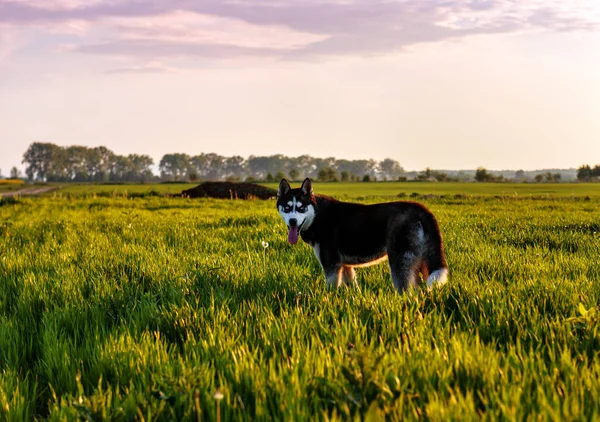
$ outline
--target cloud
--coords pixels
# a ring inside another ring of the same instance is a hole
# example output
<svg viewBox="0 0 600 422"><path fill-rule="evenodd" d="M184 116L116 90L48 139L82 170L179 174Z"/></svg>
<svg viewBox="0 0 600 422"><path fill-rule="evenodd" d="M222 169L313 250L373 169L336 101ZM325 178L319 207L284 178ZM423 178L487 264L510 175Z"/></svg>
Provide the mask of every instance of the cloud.
<svg viewBox="0 0 600 422"><path fill-rule="evenodd" d="M458 39L478 34L515 33L526 31L598 31L600 20L598 10L590 9L584 0L563 1L559 0L430 0L426 1L394 0L234 0L227 1L157 0L0 0L0 18L5 24L36 28L50 32L58 27L85 34L70 51L98 55L126 56L143 60L173 57L231 58L252 56L301 59L321 57L385 54L393 53L413 44Z"/></svg>
<svg viewBox="0 0 600 422"><path fill-rule="evenodd" d="M168 66L160 62L149 62L139 65L133 65L131 66L108 70L106 73L112 74L135 73L163 73L174 72L178 70L174 67Z"/></svg>

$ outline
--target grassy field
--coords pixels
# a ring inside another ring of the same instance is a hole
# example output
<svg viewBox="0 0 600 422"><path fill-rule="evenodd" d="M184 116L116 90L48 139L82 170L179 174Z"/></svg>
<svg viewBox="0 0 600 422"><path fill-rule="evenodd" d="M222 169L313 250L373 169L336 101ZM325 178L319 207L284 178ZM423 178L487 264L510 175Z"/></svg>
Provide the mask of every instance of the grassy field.
<svg viewBox="0 0 600 422"><path fill-rule="evenodd" d="M289 245L273 201L226 201L184 198L65 195L0 200L0 420L217 420L262 420L432 419L437 420L509 419L591 420L600 418L600 235L600 197L587 185L503 185L452 184L381 183L377 184L315 184L315 191L373 202L404 192L447 194L444 198L419 198L437 215L444 237L452 280L442 288L400 296L393 289L386 264L357 270L360 290L327 291L320 266L307 244ZM555 190L510 192L513 186L536 187ZM486 196L482 198L455 196L464 193ZM224 399L214 400L218 388Z"/></svg>
<svg viewBox="0 0 600 422"><path fill-rule="evenodd" d="M23 189L24 185L23 181L19 179L13 180L15 179L0 179L0 194L3 192L16 191L20 189Z"/></svg>
<svg viewBox="0 0 600 422"><path fill-rule="evenodd" d="M439 183L431 182L388 182L366 183L323 183L315 182L314 186L318 192L340 198L394 197L399 194L409 196L414 194L447 195L492 196L510 196L523 197L540 196L563 197L581 196L600 197L600 184L564 183ZM113 196L149 194L175 194L198 185L196 183L105 184L61 183L48 185L60 188L47 195L86 196ZM12 190L26 188L32 185L17 186L5 187ZM265 183L264 185L276 190L278 183ZM4 188L0 183L0 194ZM297 185L301 183L291 183Z"/></svg>

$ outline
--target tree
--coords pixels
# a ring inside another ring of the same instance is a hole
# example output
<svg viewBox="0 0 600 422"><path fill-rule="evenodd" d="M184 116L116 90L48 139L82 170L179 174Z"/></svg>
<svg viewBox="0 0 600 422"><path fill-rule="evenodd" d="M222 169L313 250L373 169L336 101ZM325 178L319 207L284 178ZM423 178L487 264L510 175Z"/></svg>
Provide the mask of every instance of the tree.
<svg viewBox="0 0 600 422"><path fill-rule="evenodd" d="M60 175L62 163L61 148L54 144L46 143L34 142L27 149L23 156L22 164L26 164L25 172L29 180L40 180L45 181Z"/></svg>
<svg viewBox="0 0 600 422"><path fill-rule="evenodd" d="M541 174L537 174L534 178L535 182L537 183L541 183L543 180L544 176Z"/></svg>
<svg viewBox="0 0 600 422"><path fill-rule="evenodd" d="M20 175L20 170L15 166L13 166L10 172L10 178L13 179L19 179Z"/></svg>
<svg viewBox="0 0 600 422"><path fill-rule="evenodd" d="M585 182L589 182L591 179L593 174L592 170L589 165L583 165L577 169L577 180Z"/></svg>
<svg viewBox="0 0 600 422"><path fill-rule="evenodd" d="M433 170L432 175L437 181L442 182L448 181L448 174L444 172L434 171Z"/></svg>
<svg viewBox="0 0 600 422"><path fill-rule="evenodd" d="M127 175L132 172L133 164L130 159L126 156L116 155L113 160L110 172L109 180L121 182L126 180Z"/></svg>
<svg viewBox="0 0 600 422"><path fill-rule="evenodd" d="M294 168L293 168L289 171L289 175L291 180L298 180L299 172Z"/></svg>
<svg viewBox="0 0 600 422"><path fill-rule="evenodd" d="M395 180L400 176L404 174L404 170L397 161L390 158L387 158L379 163L379 171L381 176L391 180Z"/></svg>
<svg viewBox="0 0 600 422"><path fill-rule="evenodd" d="M230 179L234 179L240 180L245 171L246 160L240 156L232 156L234 157L229 157L224 160L225 168L226 178Z"/></svg>
<svg viewBox="0 0 600 422"><path fill-rule="evenodd" d="M116 156L114 152L103 146L99 146L94 148L88 152L88 173L94 181L107 182L110 177L110 170L113 166Z"/></svg>
<svg viewBox="0 0 600 422"><path fill-rule="evenodd" d="M320 181L336 182L339 181L339 177L336 170L332 167L328 166L328 167L321 168L318 173L317 178Z"/></svg>
<svg viewBox="0 0 600 422"><path fill-rule="evenodd" d="M426 167L425 170L420 173L417 177L418 180L430 180L432 177L432 170L428 167Z"/></svg>
<svg viewBox="0 0 600 422"><path fill-rule="evenodd" d="M285 174L281 171L277 171L274 176L273 179L275 181L280 181L284 178L286 178Z"/></svg>
<svg viewBox="0 0 600 422"><path fill-rule="evenodd" d="M561 178L561 174L560 173L556 173L552 175L552 180L555 184L556 183L560 182Z"/></svg>
<svg viewBox="0 0 600 422"><path fill-rule="evenodd" d="M515 180L518 181L524 181L525 179L525 174L524 170L517 170L519 171L515 172Z"/></svg>
<svg viewBox="0 0 600 422"><path fill-rule="evenodd" d="M126 180L129 181L146 182L151 180L153 176L152 172L151 167L154 163L153 159L150 156L146 155L131 154L127 156L130 163L130 167L129 171L126 176Z"/></svg>
<svg viewBox="0 0 600 422"><path fill-rule="evenodd" d="M350 180L350 174L346 171L342 171L341 174L341 181L345 182Z"/></svg>
<svg viewBox="0 0 600 422"><path fill-rule="evenodd" d="M176 153L172 154L167 154L162 157L159 164L159 169L161 173L161 178L170 179L175 181L182 180L187 176L190 165L190 158L187 154L181 153Z"/></svg>
<svg viewBox="0 0 600 422"><path fill-rule="evenodd" d="M484 167L479 167L476 171L475 176L475 180L478 182L485 182L490 180L491 176Z"/></svg>
<svg viewBox="0 0 600 422"><path fill-rule="evenodd" d="M88 167L89 148L82 146L71 146L65 149L65 168L67 179L80 182L88 180Z"/></svg>

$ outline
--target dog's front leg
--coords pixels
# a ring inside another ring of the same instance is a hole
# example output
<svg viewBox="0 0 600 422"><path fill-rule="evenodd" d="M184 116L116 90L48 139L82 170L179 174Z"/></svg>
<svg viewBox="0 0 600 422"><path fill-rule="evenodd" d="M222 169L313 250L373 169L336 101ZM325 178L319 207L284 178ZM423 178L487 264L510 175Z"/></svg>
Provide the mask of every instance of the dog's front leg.
<svg viewBox="0 0 600 422"><path fill-rule="evenodd" d="M339 257L332 253L326 248L320 248L317 246L315 250L325 274L326 281L328 287L333 287L337 288L341 286L343 277L343 268L340 261Z"/></svg>
<svg viewBox="0 0 600 422"><path fill-rule="evenodd" d="M330 267L324 267L324 271L326 279L327 286L333 288L333 287L337 288L341 286L342 282L342 265L335 265Z"/></svg>

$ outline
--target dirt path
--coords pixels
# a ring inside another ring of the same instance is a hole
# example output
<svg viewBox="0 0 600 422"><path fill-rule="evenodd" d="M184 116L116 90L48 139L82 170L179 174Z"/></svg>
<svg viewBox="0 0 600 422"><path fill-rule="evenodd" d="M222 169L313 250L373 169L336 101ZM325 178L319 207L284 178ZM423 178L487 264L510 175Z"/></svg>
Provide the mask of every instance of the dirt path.
<svg viewBox="0 0 600 422"><path fill-rule="evenodd" d="M19 190L16 191L0 192L0 198L10 197L17 196L34 196L53 191L59 188L56 186L45 186L41 187L32 187Z"/></svg>

